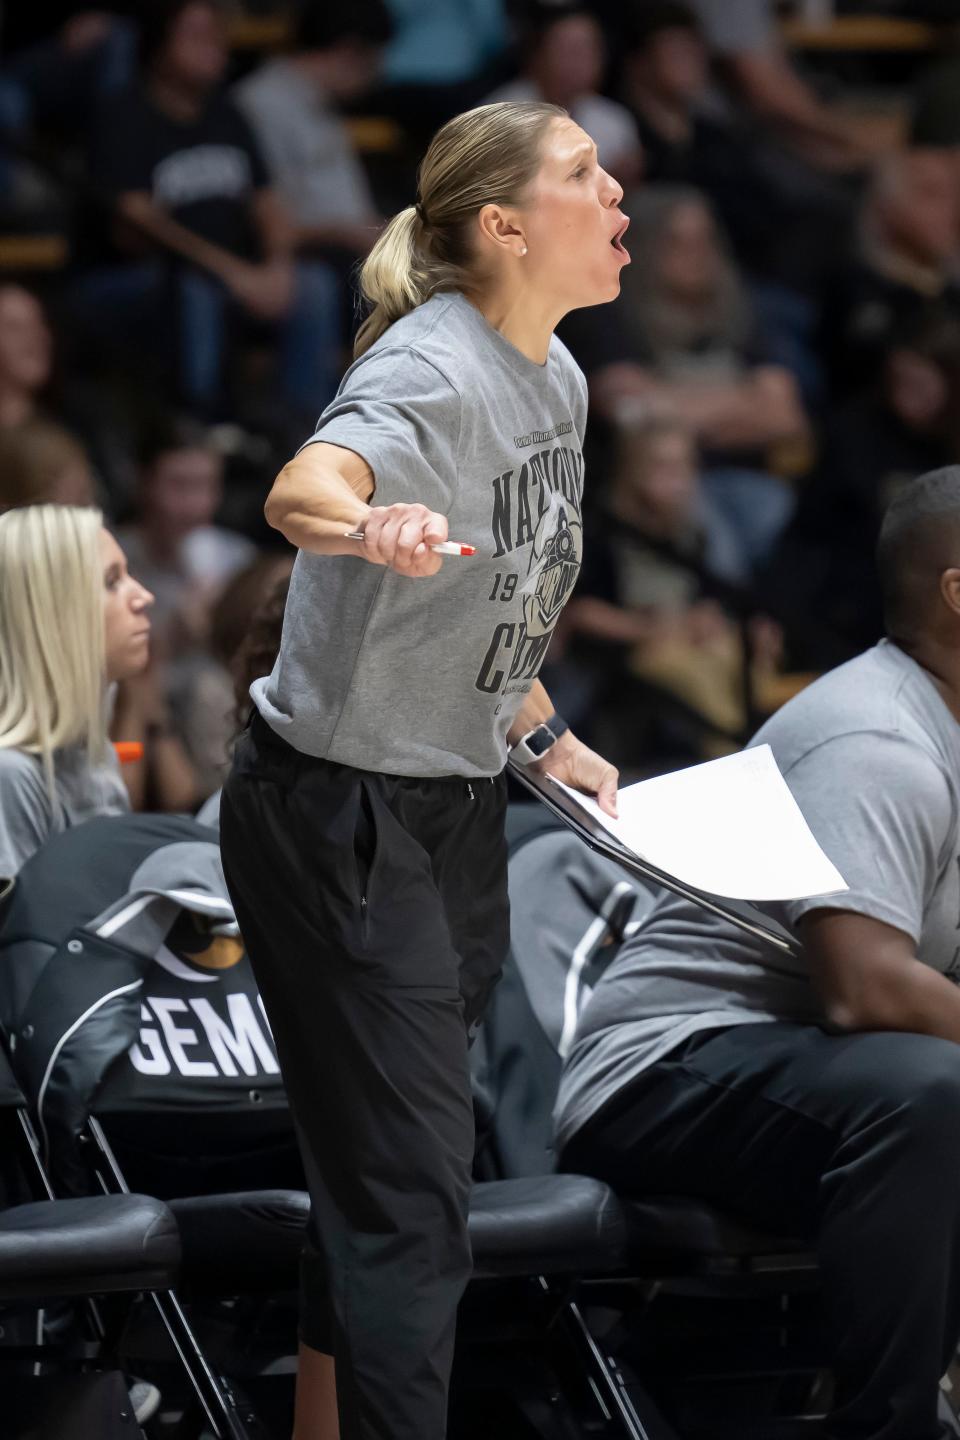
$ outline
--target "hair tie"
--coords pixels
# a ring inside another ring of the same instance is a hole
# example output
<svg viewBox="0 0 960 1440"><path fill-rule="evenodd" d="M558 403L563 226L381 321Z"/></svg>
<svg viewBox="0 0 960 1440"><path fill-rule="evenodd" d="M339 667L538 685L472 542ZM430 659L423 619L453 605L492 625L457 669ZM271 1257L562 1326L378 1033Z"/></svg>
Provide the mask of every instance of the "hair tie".
<svg viewBox="0 0 960 1440"><path fill-rule="evenodd" d="M427 227L427 219L425 211L419 199L415 204L415 210L418 218L422 226Z"/></svg>

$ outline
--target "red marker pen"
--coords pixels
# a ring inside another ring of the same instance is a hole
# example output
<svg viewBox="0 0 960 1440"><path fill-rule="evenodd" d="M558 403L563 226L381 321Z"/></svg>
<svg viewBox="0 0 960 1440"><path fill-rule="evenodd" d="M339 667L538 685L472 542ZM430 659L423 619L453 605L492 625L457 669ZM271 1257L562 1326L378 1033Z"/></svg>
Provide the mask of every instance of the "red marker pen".
<svg viewBox="0 0 960 1440"><path fill-rule="evenodd" d="M428 547L435 553L449 556L468 557L476 554L476 547L465 543L446 541L433 544ZM365 537L361 531L346 532L344 538L362 541Z"/></svg>

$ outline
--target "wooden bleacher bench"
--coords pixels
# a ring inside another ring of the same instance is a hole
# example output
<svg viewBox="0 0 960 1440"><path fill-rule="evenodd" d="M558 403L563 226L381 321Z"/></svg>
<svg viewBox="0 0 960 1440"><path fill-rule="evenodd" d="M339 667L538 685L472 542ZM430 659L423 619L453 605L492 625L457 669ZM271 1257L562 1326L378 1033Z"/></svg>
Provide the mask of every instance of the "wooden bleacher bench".
<svg viewBox="0 0 960 1440"><path fill-rule="evenodd" d="M403 132L399 124L389 116L361 116L346 117L345 123L353 145L361 154L393 154L402 147Z"/></svg>
<svg viewBox="0 0 960 1440"><path fill-rule="evenodd" d="M822 24L810 24L799 19L788 19L782 23L781 32L788 47L804 50L864 52L893 51L923 51L937 48L946 38L950 30L949 26L892 17L866 16L838 16Z"/></svg>
<svg viewBox="0 0 960 1440"><path fill-rule="evenodd" d="M787 44L795 49L833 51L920 51L937 48L949 33L949 26L892 17L891 16L839 16L823 24L811 24L800 19L787 19L782 23L781 32ZM290 41L291 17L283 13L272 15L252 15L241 11L229 19L230 42L234 49L274 51L282 48Z"/></svg>
<svg viewBox="0 0 960 1440"><path fill-rule="evenodd" d="M228 27L229 38L232 49L274 51L282 49L289 41L291 34L291 16L283 13L259 16L241 12L230 17Z"/></svg>
<svg viewBox="0 0 960 1440"><path fill-rule="evenodd" d="M64 268L69 258L69 246L66 236L57 233L43 234L0 233L0 272L30 272L55 271Z"/></svg>

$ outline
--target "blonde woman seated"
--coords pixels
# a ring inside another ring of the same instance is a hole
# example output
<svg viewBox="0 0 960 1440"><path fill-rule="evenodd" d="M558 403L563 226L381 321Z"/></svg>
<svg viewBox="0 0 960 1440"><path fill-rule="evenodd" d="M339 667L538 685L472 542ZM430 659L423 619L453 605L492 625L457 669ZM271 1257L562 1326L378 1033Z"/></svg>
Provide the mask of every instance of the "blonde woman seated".
<svg viewBox="0 0 960 1440"><path fill-rule="evenodd" d="M13 876L50 835L97 815L129 810L130 801L108 733L109 688L113 683L141 674L148 665L152 595L128 573L123 552L104 527L98 509L39 504L0 514L0 877Z"/></svg>

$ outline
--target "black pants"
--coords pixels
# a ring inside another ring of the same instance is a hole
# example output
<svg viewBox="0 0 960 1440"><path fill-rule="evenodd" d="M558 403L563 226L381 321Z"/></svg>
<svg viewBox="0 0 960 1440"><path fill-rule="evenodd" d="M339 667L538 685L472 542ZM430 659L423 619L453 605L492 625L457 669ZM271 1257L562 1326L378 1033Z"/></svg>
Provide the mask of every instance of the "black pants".
<svg viewBox="0 0 960 1440"><path fill-rule="evenodd" d="M697 1035L623 1091L577 1133L563 1153L563 1167L598 1176L617 1188L699 1196L774 1232L816 1236L836 1382L835 1406L827 1422L828 1433L844 1440L934 1440L940 1433L936 1417L938 1382L960 1338L960 1044L907 1033L828 1034L818 1028L778 1023L743 1025Z"/></svg>
<svg viewBox="0 0 960 1440"><path fill-rule="evenodd" d="M471 1271L467 1217L474 1135L467 1040L498 977L509 939L504 830L505 780L418 779L363 772L301 755L257 719L239 743L221 808L221 846L228 885L273 1031L301 1145L313 1208L302 1270L301 1338L311 1347L334 1355L343 1440L443 1440L447 1395L457 1305Z"/></svg>

